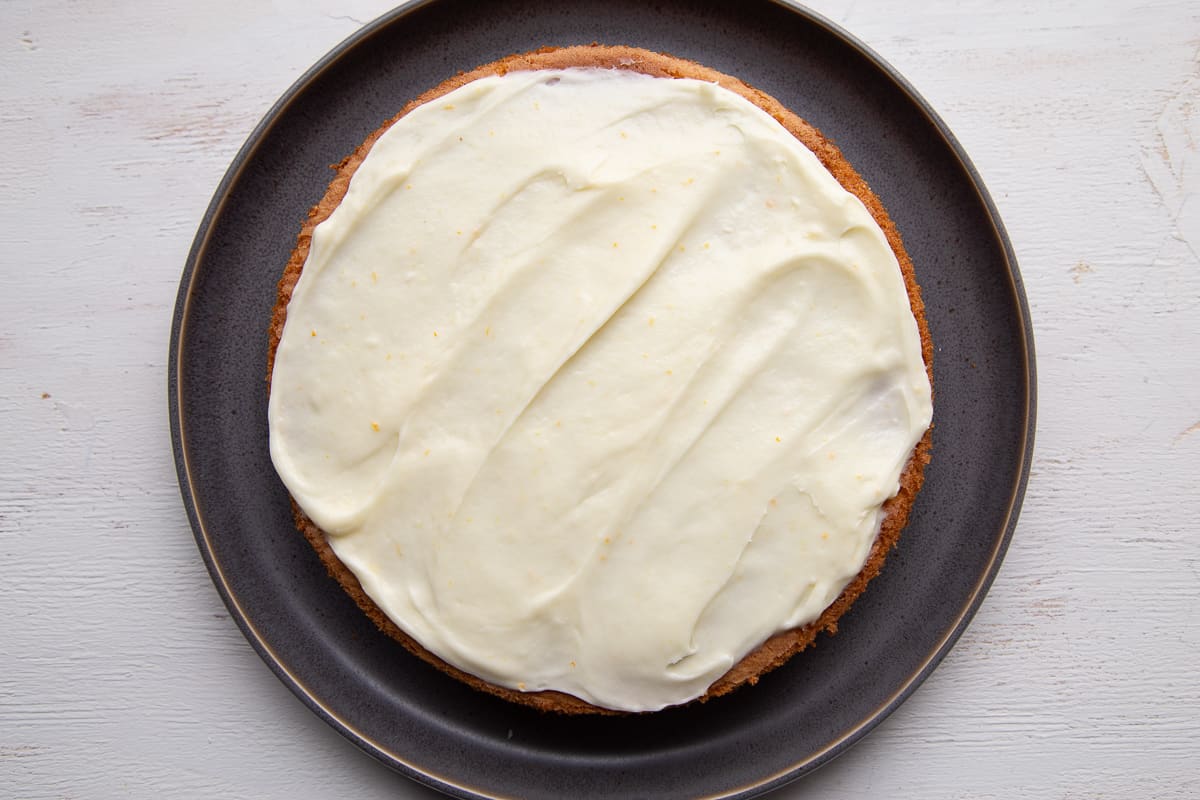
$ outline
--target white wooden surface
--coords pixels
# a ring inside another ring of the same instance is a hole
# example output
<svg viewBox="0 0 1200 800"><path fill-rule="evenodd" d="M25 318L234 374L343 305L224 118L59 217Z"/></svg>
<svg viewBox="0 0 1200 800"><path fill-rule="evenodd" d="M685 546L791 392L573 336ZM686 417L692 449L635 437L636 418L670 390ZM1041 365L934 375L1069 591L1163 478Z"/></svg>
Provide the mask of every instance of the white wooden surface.
<svg viewBox="0 0 1200 800"><path fill-rule="evenodd" d="M0 797L430 798L432 793L374 763L307 711L266 669L229 619L200 561L180 501L169 447L165 393L167 336L180 271L200 217L231 158L265 110L312 61L390 5L388 0L13 2L0 3L0 689ZM975 622L946 661L909 702L850 753L776 798L1200 797L1200 209L1200 6L1186 2L815 2L816 9L847 26L901 70L944 117L975 161L1000 207L1020 259L1034 318L1040 366L1040 422L1035 463L1021 523L999 578Z"/></svg>

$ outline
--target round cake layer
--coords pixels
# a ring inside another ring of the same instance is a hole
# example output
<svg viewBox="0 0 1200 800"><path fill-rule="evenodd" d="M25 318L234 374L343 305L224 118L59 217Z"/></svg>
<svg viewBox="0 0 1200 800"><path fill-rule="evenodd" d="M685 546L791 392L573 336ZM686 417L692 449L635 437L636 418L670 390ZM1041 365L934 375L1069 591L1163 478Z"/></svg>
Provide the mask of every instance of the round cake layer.
<svg viewBox="0 0 1200 800"><path fill-rule="evenodd" d="M894 542L919 482L931 412L927 344L911 267L880 204L829 144L766 97L688 63L624 48L578 48L513 58L439 86L379 131L346 163L306 227L283 281L272 336L271 451L276 468L301 510L300 523L360 604L411 648L503 695L565 710L647 711L693 700L755 678L834 624Z"/></svg>

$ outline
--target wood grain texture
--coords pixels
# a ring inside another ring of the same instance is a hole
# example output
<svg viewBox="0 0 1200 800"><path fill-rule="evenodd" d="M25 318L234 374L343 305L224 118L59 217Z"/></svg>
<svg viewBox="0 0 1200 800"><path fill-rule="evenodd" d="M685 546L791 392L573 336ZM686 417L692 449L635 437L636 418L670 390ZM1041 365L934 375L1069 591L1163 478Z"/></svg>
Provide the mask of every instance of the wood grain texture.
<svg viewBox="0 0 1200 800"><path fill-rule="evenodd" d="M346 794L367 798L436 796L363 756L295 700L254 654L226 613L199 559L176 488L165 414L166 341L180 272L200 217L230 160L270 104L320 55L390 5L379 0L179 3L114 1L105 3L11 2L0 5L0 219L0 565L0 796L33 798L182 797L315 798ZM909 78L954 130L995 196L1020 260L1035 323L1040 375L1038 451L1021 522L998 580L971 628L932 678L872 735L828 767L772 795L779 798L857 798L870 795L930 798L1180 798L1200 796L1200 613L1200 119L1200 11L1193 3L857 2L811 4L858 35Z"/></svg>

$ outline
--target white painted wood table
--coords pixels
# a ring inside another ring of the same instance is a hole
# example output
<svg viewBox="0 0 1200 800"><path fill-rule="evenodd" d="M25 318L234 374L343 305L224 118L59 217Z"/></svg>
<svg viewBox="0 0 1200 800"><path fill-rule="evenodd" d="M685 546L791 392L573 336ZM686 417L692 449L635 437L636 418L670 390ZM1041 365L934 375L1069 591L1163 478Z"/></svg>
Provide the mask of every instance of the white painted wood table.
<svg viewBox="0 0 1200 800"><path fill-rule="evenodd" d="M168 330L179 277L196 227L225 168L260 117L310 63L389 5L388 0L8 2L0 8L0 566L0 796L37 798L162 797L430 797L434 794L365 757L298 702L263 665L230 619L202 565L180 501L169 444L165 397ZM815 9L846 26L905 74L946 120L980 170L1006 222L1023 271L1039 346L1040 404L1037 450L1023 515L1000 575L972 626L929 681L870 736L832 764L776 793L775 798L1200 797L1200 198L1200 6L1186 2L819 2Z"/></svg>

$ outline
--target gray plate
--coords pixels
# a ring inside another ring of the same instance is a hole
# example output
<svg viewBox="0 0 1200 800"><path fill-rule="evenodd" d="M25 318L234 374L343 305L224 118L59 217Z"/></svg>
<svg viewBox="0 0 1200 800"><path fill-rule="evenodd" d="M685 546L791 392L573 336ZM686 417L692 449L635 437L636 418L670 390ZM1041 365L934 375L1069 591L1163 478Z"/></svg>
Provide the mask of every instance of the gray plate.
<svg viewBox="0 0 1200 800"><path fill-rule="evenodd" d="M268 665L308 707L375 758L417 780L457 796L665 798L703 795L749 797L801 776L833 758L868 732L919 685L959 637L992 581L1013 529L1029 468L1034 424L1034 364L1028 313L1013 254L991 201L960 147L929 107L897 73L857 41L811 12L759 0L739 4L641 0L514 0L503 2L440 0L394 12L363 29L304 75L266 116L232 164L203 220L183 274L170 342L170 418L182 496L205 563L234 618ZM370 623L327 575L291 522L287 497L272 468L267 449L265 366L267 325L277 281L307 209L322 195L334 164L407 101L454 73L520 50L594 41L635 45L692 58L767 91L831 136L879 194L904 235L924 291L935 349L935 455L909 527L881 576L841 622L841 631L751 687L710 703L637 718L581 719L550 717L476 693L411 657Z"/></svg>

